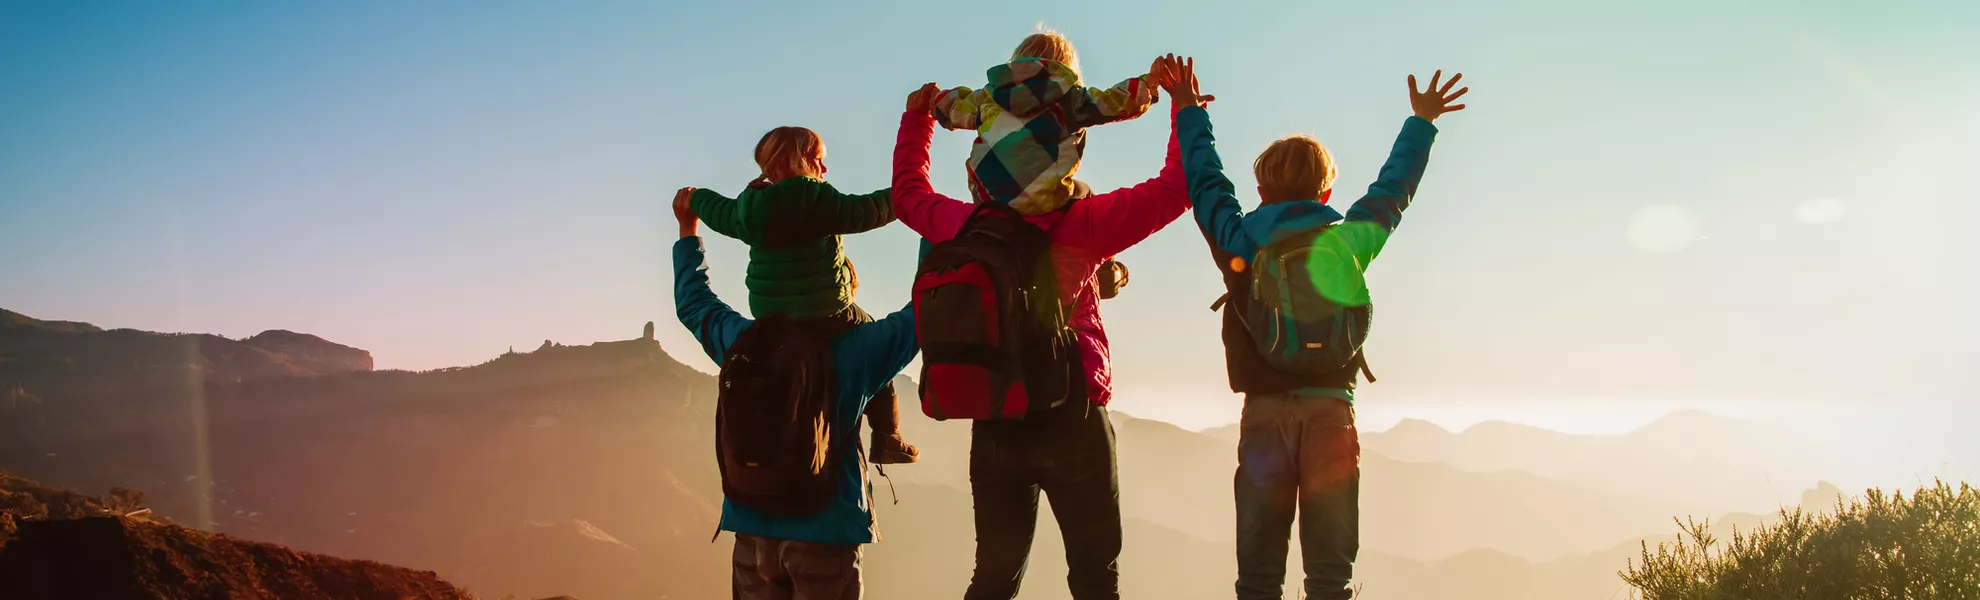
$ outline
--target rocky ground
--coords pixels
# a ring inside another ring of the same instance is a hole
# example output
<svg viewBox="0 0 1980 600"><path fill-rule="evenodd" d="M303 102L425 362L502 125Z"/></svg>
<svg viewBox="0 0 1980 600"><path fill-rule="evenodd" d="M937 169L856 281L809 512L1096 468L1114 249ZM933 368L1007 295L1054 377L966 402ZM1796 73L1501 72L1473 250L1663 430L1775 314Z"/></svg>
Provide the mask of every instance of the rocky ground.
<svg viewBox="0 0 1980 600"><path fill-rule="evenodd" d="M473 599L470 595L429 571L416 571L369 561L348 560L198 531L139 514L126 517L125 497L107 501L51 488L0 471L0 598L27 600L54 599L338 599Z"/></svg>

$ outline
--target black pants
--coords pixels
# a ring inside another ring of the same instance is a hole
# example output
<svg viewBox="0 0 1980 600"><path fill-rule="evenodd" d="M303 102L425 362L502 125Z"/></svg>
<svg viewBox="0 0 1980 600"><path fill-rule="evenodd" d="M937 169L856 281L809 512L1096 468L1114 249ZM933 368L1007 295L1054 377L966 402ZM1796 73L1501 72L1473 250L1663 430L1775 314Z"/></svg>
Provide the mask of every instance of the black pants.
<svg viewBox="0 0 1980 600"><path fill-rule="evenodd" d="M1234 480L1237 521L1237 564L1236 596L1240 600L1281 600L1290 535L1296 508L1305 575L1305 598L1317 600L1351 599L1349 583L1358 551L1358 494L1360 450L1352 405L1339 399L1279 394L1247 394L1240 425L1239 464Z"/></svg>
<svg viewBox="0 0 1980 600"><path fill-rule="evenodd" d="M1114 432L1105 409L1076 402L1020 421L977 421L972 434L970 470L977 541L975 570L965 600L1010 600L1017 595L1026 567L1036 524L1040 491L1046 494L1063 536L1068 568L1067 584L1074 600L1116 600L1120 598L1117 560L1123 544Z"/></svg>

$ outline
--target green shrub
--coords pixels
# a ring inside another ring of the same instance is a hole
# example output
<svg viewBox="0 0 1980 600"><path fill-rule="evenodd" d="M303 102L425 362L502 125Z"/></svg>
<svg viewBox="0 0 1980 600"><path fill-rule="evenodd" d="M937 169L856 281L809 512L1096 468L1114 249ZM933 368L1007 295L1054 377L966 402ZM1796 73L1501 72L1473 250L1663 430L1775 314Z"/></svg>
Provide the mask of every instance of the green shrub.
<svg viewBox="0 0 1980 600"><path fill-rule="evenodd" d="M1779 521L1747 532L1734 532L1729 543L1722 544L1710 534L1708 524L1689 520L1679 525L1682 533L1675 543L1660 543L1654 551L1644 542L1640 562L1633 560L1621 576L1646 600L1812 600L1839 599L1980 600L1980 490L1962 482L1956 489L1942 481L1916 491L1910 498L1871 489L1864 499L1839 501L1833 515L1782 509Z"/></svg>

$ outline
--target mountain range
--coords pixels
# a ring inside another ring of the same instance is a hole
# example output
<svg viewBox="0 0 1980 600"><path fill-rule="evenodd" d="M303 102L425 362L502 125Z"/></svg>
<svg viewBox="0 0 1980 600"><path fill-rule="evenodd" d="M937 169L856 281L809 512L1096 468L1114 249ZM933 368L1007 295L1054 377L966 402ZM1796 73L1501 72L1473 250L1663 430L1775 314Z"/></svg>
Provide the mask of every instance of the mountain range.
<svg viewBox="0 0 1980 600"><path fill-rule="evenodd" d="M649 337L504 354L480 365L423 372L374 370L364 351L285 331L244 338L115 330L0 312L0 467L60 487L91 490L120 486L143 491L158 514L192 527L304 550L430 570L483 597L706 598L726 593L729 545L715 535L721 493L711 454L714 378L678 362ZM1785 476L1753 485L1751 473L1799 473L1794 452L1753 452L1776 442L1759 424L1682 412L1621 436L1576 436L1505 423L1485 423L1455 434L1416 420L1363 434L1362 553L1357 577L1365 598L1602 598L1622 590L1617 574L1645 540L1671 539L1679 515L1716 516L1721 523L1753 523L1816 482L1802 477L1780 502ZM1126 598L1191 598L1229 595L1233 576L1231 478L1235 463L1235 428L1199 432L1115 412L1127 541L1121 564ZM968 424L908 417L904 428L925 454L923 463L889 468L874 490L882 541L865 549L869 598L954 597L967 585L973 544L967 471ZM1043 514L1022 598L1064 598L1062 549L1051 519ZM913 380L900 378L905 412L916 411ZM1698 488L1728 484L1725 495Z"/></svg>

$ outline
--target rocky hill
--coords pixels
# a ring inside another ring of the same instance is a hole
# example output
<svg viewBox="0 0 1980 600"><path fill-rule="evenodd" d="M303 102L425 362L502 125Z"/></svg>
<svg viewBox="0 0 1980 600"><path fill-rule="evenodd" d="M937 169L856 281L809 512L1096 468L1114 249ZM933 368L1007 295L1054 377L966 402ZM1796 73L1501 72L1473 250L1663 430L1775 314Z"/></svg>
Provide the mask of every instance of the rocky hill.
<svg viewBox="0 0 1980 600"><path fill-rule="evenodd" d="M199 531L147 518L129 518L111 502L47 487L0 471L0 598L21 599L88 598L110 600L156 598L275 598L302 600L398 600L406 598L471 600L475 597L440 579L436 574L365 561L341 559Z"/></svg>
<svg viewBox="0 0 1980 600"><path fill-rule="evenodd" d="M269 330L240 341L248 345L264 349L284 357L292 365L309 372L321 374L373 370L374 362L369 352L359 349L330 342L314 335L298 333L285 330Z"/></svg>

